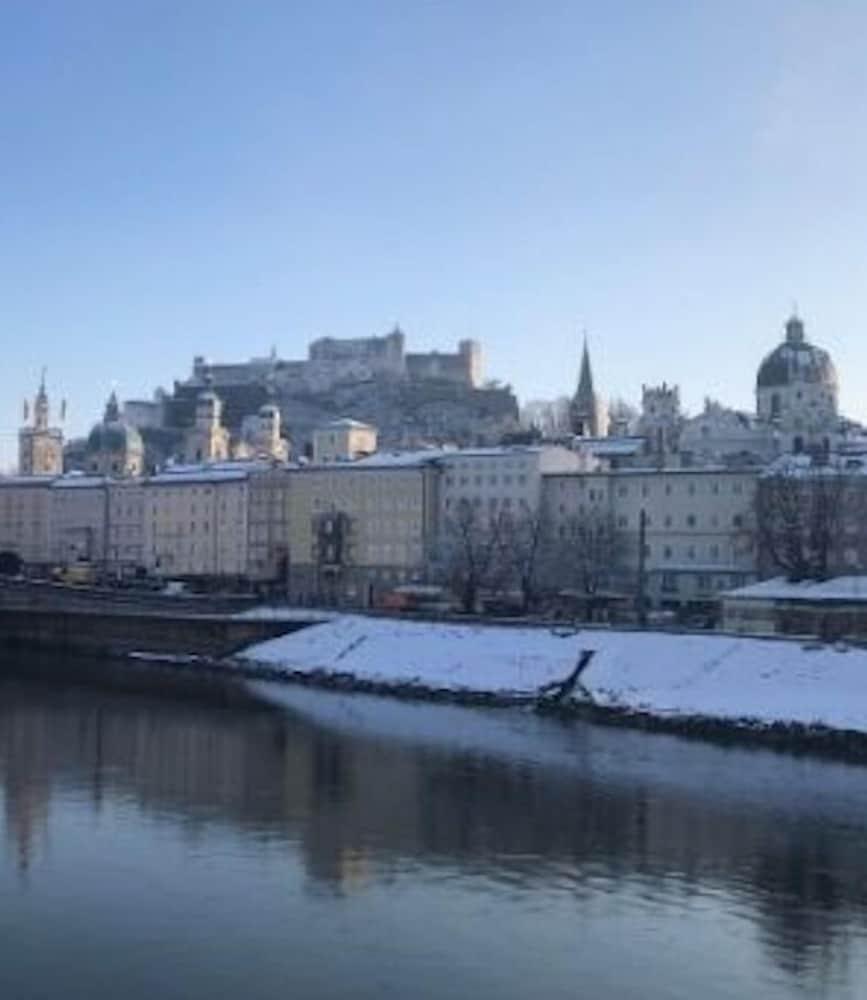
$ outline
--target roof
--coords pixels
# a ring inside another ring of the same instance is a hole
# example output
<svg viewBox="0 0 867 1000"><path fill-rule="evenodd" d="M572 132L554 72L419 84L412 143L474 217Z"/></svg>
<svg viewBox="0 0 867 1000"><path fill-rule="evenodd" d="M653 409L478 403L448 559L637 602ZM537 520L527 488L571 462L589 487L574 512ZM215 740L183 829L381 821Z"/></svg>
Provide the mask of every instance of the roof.
<svg viewBox="0 0 867 1000"><path fill-rule="evenodd" d="M421 449L404 452L377 452L369 456L352 462L340 463L327 463L327 468L386 468L417 467L431 463L442 458L444 453L438 449ZM322 468L321 464L310 468Z"/></svg>
<svg viewBox="0 0 867 1000"><path fill-rule="evenodd" d="M107 481L105 476L94 476L76 472L71 472L56 478L52 483L52 488L92 488L104 486Z"/></svg>
<svg viewBox="0 0 867 1000"><path fill-rule="evenodd" d="M778 346L765 357L757 372L757 388L768 388L785 387L798 382L822 383L836 387L837 381L836 371L828 352L805 341L793 341L787 340Z"/></svg>
<svg viewBox="0 0 867 1000"><path fill-rule="evenodd" d="M50 486L57 477L55 474L35 474L31 475L0 475L0 488L13 487L29 487Z"/></svg>
<svg viewBox="0 0 867 1000"><path fill-rule="evenodd" d="M230 470L226 469L204 469L163 473L150 477L146 481L146 485L167 485L171 486L194 482L212 482L243 481L248 478L249 472L245 469Z"/></svg>
<svg viewBox="0 0 867 1000"><path fill-rule="evenodd" d="M722 595L725 599L744 600L782 600L811 602L822 601L867 603L867 575L855 575L838 577L823 581L808 580L793 582L784 577L778 577L756 583L727 592Z"/></svg>
<svg viewBox="0 0 867 1000"><path fill-rule="evenodd" d="M318 429L341 428L347 428L369 430L376 430L373 426L369 424L349 418L339 418L328 422Z"/></svg>
<svg viewBox="0 0 867 1000"><path fill-rule="evenodd" d="M627 437L577 437L575 441L576 445L590 450L592 454L599 457L629 455L634 455L641 452L644 446L645 438L637 436L629 436Z"/></svg>

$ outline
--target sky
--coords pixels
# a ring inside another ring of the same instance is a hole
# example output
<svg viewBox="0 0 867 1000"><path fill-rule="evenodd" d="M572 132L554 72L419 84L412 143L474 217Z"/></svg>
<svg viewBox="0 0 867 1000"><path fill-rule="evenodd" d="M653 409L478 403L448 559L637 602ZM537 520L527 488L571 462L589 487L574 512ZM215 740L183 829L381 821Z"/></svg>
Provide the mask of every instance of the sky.
<svg viewBox="0 0 867 1000"><path fill-rule="evenodd" d="M486 375L510 383L522 401L573 392L584 329L589 339L598 392L638 402L642 383L676 382L687 410L699 410L706 395L744 409L752 406L755 372L796 303L811 339L830 350L839 370L843 412L867 420L867 345L860 325L867 309L867 2L730 0L725 3L523 0L374 2L2 0L0 15L0 469L13 463L23 397L33 393L44 365L53 397L68 399L67 431L79 434L98 418L113 386L123 398L142 397L188 374L194 354L235 361L277 350L283 358L303 357L313 337L382 335L399 322L412 350L451 349L461 337L476 337L483 344Z"/></svg>

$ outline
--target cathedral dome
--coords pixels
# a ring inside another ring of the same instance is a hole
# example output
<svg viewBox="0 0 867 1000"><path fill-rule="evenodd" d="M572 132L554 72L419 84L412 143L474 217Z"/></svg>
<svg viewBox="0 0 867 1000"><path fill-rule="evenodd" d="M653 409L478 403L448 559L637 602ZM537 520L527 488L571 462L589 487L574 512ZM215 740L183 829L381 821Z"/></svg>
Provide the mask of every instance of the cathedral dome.
<svg viewBox="0 0 867 1000"><path fill-rule="evenodd" d="M103 420L93 426L87 438L86 452L89 470L105 474L138 474L141 470L144 447L143 439L137 429L122 420L115 394L113 392L107 404Z"/></svg>
<svg viewBox="0 0 867 1000"><path fill-rule="evenodd" d="M93 426L88 436L87 443L87 449L88 453L103 452L128 451L143 450L143 442L140 434L137 429L120 421L107 422L103 421Z"/></svg>
<svg viewBox="0 0 867 1000"><path fill-rule="evenodd" d="M804 325L798 317L794 316L786 323L786 339L764 358L757 372L757 389L768 389L787 388L795 384L806 383L823 386L836 391L837 381L836 370L828 352L807 342L804 335Z"/></svg>

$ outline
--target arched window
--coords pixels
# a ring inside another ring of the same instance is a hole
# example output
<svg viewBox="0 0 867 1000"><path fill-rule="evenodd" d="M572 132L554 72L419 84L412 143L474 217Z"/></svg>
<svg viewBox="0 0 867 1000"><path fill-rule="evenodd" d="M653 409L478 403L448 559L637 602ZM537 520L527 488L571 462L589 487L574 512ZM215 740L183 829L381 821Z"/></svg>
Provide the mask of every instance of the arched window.
<svg viewBox="0 0 867 1000"><path fill-rule="evenodd" d="M779 393L776 392L771 395L771 417L776 418L780 416L781 404Z"/></svg>

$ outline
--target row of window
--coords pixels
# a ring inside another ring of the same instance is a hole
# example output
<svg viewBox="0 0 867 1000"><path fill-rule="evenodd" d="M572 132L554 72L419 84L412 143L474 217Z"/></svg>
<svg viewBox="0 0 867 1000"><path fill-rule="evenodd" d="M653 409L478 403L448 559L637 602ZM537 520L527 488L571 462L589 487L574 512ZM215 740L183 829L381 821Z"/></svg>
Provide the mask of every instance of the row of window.
<svg viewBox="0 0 867 1000"><path fill-rule="evenodd" d="M622 483L617 486L616 491L618 497L639 496L647 498L653 495L654 491L651 484L645 483L629 485ZM579 489L583 491L588 489L587 481L583 479L572 480L561 478L559 482L560 492L565 492L570 482L577 482ZM676 484L685 488L676 492L684 492L690 496L694 496L701 492L699 485L693 481L685 484ZM725 485L713 480L709 485L708 492L713 495L719 495L725 492ZM602 499L605 494L605 488L589 488L589 500ZM666 496L672 496L676 493L675 484L668 482L663 485L662 493ZM730 491L733 495L743 495L743 482L733 482Z"/></svg>
<svg viewBox="0 0 867 1000"><path fill-rule="evenodd" d="M490 486L497 486L501 484L505 486L516 484L520 486L526 486L528 479L527 475L523 473L514 475L506 473L501 475L493 474L486 475L477 474L473 476L463 475L458 476L450 475L445 476L445 484L447 488L472 485L480 487L486 484Z"/></svg>

